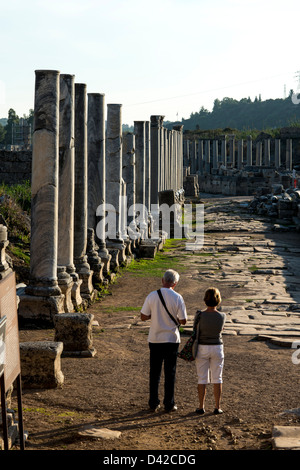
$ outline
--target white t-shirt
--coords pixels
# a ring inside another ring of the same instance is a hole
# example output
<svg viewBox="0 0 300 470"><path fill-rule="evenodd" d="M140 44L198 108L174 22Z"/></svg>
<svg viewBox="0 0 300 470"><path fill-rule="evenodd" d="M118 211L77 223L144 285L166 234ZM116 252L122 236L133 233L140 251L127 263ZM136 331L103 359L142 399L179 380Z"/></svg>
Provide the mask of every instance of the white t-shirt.
<svg viewBox="0 0 300 470"><path fill-rule="evenodd" d="M146 316L151 317L151 323L148 337L148 341L152 343L163 343L165 342L180 343L180 336L178 328L174 322L169 316L158 295L157 291L153 291L146 298L141 311ZM174 318L182 320L187 319L187 314L185 304L182 296L173 290L168 288L161 288L161 292L168 310Z"/></svg>

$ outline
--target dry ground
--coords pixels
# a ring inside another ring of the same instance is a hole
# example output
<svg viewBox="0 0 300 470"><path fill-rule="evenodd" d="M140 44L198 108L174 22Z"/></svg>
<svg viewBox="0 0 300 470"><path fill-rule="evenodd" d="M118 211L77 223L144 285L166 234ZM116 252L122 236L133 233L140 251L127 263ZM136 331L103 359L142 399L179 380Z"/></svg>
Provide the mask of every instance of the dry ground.
<svg viewBox="0 0 300 470"><path fill-rule="evenodd" d="M271 436L274 425L299 425L300 418L294 414L281 412L299 407L299 366L292 364L290 349L277 347L249 336L224 336L225 362L222 407L224 414L217 416L212 414L214 406L212 388L208 388L205 416L195 414L197 404L197 382L194 364L178 360L176 391L177 412L172 413L158 412L153 414L148 412L148 370L149 354L147 342L147 325L133 325L139 321L139 310L146 295L160 286L160 276L138 277L132 272L124 270L115 283L109 287L110 294L89 308L100 325L93 328L93 342L98 354L92 358L62 358L61 365L65 379L62 388L50 390L23 390L24 428L29 434L26 444L26 450L90 450L121 451L130 450L187 451L194 452L200 450L272 450ZM196 309L202 306L202 296L207 283L191 279L188 275L188 269L183 269L177 290L184 296L189 315L193 315ZM89 425L121 431L121 438L113 440L82 437L79 432L84 425ZM20 341L37 340L53 340L53 330L21 330ZM233 289L228 282L228 287L222 286L223 306L232 305ZM190 260L179 246L170 252L171 257L177 254L187 267ZM182 344L189 337L182 334Z"/></svg>

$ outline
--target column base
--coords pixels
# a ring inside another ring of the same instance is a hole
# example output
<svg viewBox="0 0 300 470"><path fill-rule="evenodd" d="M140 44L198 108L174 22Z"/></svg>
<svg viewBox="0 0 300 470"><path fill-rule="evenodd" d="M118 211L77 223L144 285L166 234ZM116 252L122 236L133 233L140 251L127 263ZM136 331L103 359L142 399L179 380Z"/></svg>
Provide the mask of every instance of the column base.
<svg viewBox="0 0 300 470"><path fill-rule="evenodd" d="M58 266L57 270L58 276L58 284L60 288L62 293L65 297L64 302L64 311L67 313L72 313L74 310L74 308L71 295L73 286L73 280L71 276L67 271L66 267L62 266Z"/></svg>
<svg viewBox="0 0 300 470"><path fill-rule="evenodd" d="M32 324L40 326L54 326L54 319L55 315L59 314L64 313L64 306L65 296L62 294L55 296L45 296L29 295L25 293L20 295L19 299L18 314L19 324L21 325Z"/></svg>

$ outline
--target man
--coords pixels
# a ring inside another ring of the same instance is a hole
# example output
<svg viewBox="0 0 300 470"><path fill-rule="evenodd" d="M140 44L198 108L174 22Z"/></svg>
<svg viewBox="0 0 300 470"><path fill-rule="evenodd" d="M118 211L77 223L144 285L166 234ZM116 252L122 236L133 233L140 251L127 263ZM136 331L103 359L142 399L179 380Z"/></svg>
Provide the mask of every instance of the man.
<svg viewBox="0 0 300 470"><path fill-rule="evenodd" d="M144 321L151 319L151 323L148 338L150 353L150 391L149 406L152 411L156 411L160 406L160 402L158 394L162 365L164 362L164 373L165 377L164 392L164 406L166 411L175 411L177 408L174 399L175 378L176 374L177 354L180 341L180 336L178 324L182 325L186 324L187 316L186 308L182 296L173 290L179 281L179 274L175 271L170 269L166 271L162 279L162 284L161 293L168 310L176 322L171 319L164 306L159 296L157 291L151 292L147 297L141 310L141 320Z"/></svg>

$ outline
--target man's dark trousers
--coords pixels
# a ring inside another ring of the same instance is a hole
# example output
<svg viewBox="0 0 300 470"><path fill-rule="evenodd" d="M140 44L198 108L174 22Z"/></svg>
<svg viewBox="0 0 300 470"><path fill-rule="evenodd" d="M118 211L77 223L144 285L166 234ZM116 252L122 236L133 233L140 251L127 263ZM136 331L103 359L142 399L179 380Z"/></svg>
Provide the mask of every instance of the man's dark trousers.
<svg viewBox="0 0 300 470"><path fill-rule="evenodd" d="M162 368L162 364L164 363L164 373L165 377L164 390L164 406L167 411L172 409L175 403L174 398L175 378L176 374L177 356L179 345L179 343L149 343L150 353L150 392L149 405L151 409L155 409L160 403L158 392Z"/></svg>

